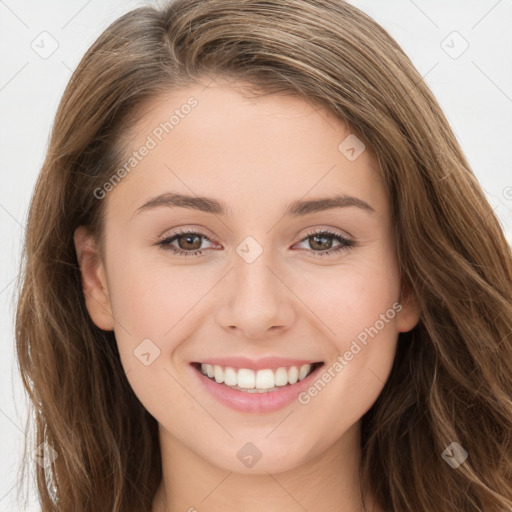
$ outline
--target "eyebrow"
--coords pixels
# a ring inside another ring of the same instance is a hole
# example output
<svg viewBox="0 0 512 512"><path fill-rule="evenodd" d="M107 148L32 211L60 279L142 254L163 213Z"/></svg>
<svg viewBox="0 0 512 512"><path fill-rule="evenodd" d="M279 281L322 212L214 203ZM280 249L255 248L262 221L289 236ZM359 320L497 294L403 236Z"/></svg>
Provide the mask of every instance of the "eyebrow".
<svg viewBox="0 0 512 512"><path fill-rule="evenodd" d="M164 193L151 199L138 208L134 213L137 214L155 208L163 206L172 208L175 207L187 208L217 215L226 215L228 210L224 202L211 198L185 195L174 193ZM327 197L309 200L297 200L288 205L285 211L285 216L294 217L304 216L313 213L336 208L341 208L354 206L364 210L370 213L376 212L369 204L362 200L352 196L342 194L331 197Z"/></svg>

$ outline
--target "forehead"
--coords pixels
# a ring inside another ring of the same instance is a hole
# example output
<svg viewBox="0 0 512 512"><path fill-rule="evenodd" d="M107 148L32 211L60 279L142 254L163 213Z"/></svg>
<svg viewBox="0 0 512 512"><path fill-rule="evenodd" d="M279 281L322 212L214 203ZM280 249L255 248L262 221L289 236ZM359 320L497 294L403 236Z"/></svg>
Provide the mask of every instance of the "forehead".
<svg viewBox="0 0 512 512"><path fill-rule="evenodd" d="M256 96L252 95L248 83L224 83L218 81L171 90L156 97L143 106L142 115L131 130L126 162L132 156L128 175L119 186L133 209L141 205L140 199L165 192L178 192L201 196L214 196L225 203L254 204L254 200L289 203L297 199L338 194L356 195L366 202L378 205L384 200L380 177L374 156L340 119L320 105L290 94L271 94ZM354 146L357 152L355 159L347 157L346 146Z"/></svg>

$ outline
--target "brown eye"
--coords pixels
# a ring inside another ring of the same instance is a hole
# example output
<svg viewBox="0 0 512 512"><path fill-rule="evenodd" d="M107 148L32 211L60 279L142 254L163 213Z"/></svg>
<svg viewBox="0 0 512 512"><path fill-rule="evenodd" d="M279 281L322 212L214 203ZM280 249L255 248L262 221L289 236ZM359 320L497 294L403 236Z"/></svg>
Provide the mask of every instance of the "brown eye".
<svg viewBox="0 0 512 512"><path fill-rule="evenodd" d="M322 235L315 235L308 238L313 241L311 242L310 243L311 247L318 250L327 250L331 248L333 241L333 237Z"/></svg>
<svg viewBox="0 0 512 512"><path fill-rule="evenodd" d="M170 251L180 255L186 256L199 254L203 254L205 250L200 248L204 239L210 241L208 237L199 232L191 231L181 231L160 241L158 244L162 249Z"/></svg>
<svg viewBox="0 0 512 512"><path fill-rule="evenodd" d="M355 241L344 237L336 233L328 231L322 231L316 232L309 233L306 237L301 240L301 243L309 240L309 245L311 249L306 251L313 254L313 255L322 257L326 255L330 255L344 250L348 250L356 245ZM333 248L333 240L337 241L338 245Z"/></svg>
<svg viewBox="0 0 512 512"><path fill-rule="evenodd" d="M202 244L202 240L200 235L190 234L186 234L184 235L180 235L174 238L178 241L179 248L185 250L199 250Z"/></svg>
<svg viewBox="0 0 512 512"><path fill-rule="evenodd" d="M327 255L331 255L344 250L348 250L356 245L355 241L344 237L336 233L328 231L310 232L300 243L309 241L310 249L305 249L307 253L322 257ZM203 240L211 240L206 236L199 232L191 231L182 231L164 239L157 244L164 249L183 256L197 255L201 255L206 251L201 248ZM337 241L338 245L333 247L333 241Z"/></svg>

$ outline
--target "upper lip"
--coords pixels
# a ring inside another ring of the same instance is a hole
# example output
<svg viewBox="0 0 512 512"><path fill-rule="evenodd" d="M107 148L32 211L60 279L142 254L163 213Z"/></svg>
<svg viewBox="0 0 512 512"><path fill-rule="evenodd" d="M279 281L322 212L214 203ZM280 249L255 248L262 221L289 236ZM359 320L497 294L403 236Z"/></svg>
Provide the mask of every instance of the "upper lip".
<svg viewBox="0 0 512 512"><path fill-rule="evenodd" d="M280 367L301 366L307 364L319 363L322 361L315 361L300 359L296 359L276 357L266 357L256 360L249 359L245 357L234 357L224 358L220 357L218 358L209 358L199 362L199 364L208 364L226 367L243 368L255 370L266 369L276 369Z"/></svg>

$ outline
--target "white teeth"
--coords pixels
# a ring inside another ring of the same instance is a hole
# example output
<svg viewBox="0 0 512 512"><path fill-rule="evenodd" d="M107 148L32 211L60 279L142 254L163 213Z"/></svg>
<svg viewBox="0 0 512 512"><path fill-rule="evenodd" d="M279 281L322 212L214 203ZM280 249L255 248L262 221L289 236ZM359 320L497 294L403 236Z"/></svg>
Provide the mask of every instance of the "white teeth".
<svg viewBox="0 0 512 512"><path fill-rule="evenodd" d="M255 389L255 383L256 377L254 371L249 369L239 369L237 377L237 386L246 389Z"/></svg>
<svg viewBox="0 0 512 512"><path fill-rule="evenodd" d="M297 382L299 374L299 369L295 366L293 367L291 367L288 371L288 381L290 384L294 384Z"/></svg>
<svg viewBox="0 0 512 512"><path fill-rule="evenodd" d="M245 390L272 390L276 388L288 385L292 385L299 381L303 380L311 371L312 365L308 364L301 366L281 367L276 370L268 369L264 369L255 371L251 369L226 367L208 364L201 364L201 372L218 383L223 383L227 386Z"/></svg>
<svg viewBox="0 0 512 512"><path fill-rule="evenodd" d="M237 380L237 373L234 369L230 367L226 367L224 373L224 383L229 386L236 386L238 381Z"/></svg>
<svg viewBox="0 0 512 512"><path fill-rule="evenodd" d="M214 373L214 377L216 382L219 383L223 383L224 381L224 372L222 368L220 366L216 365L213 367Z"/></svg>
<svg viewBox="0 0 512 512"><path fill-rule="evenodd" d="M299 371L299 375L298 377L299 381L305 378L309 372L310 370L310 365L308 364L302 366Z"/></svg>
<svg viewBox="0 0 512 512"><path fill-rule="evenodd" d="M274 376L274 372L270 369L264 369L262 370L258 370L256 374L256 382L255 387L259 389L269 389L275 387L274 380L275 382Z"/></svg>
<svg viewBox="0 0 512 512"><path fill-rule="evenodd" d="M281 367L276 370L274 378L275 382L275 386L284 386L288 384L288 372L286 368L282 367Z"/></svg>

